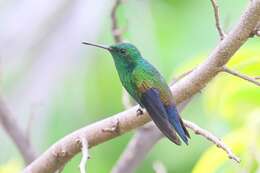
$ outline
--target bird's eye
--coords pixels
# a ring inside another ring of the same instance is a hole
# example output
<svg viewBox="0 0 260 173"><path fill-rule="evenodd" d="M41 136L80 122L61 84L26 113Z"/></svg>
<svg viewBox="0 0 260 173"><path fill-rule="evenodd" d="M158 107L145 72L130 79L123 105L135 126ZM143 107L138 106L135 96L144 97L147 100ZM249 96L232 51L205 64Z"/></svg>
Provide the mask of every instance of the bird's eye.
<svg viewBox="0 0 260 173"><path fill-rule="evenodd" d="M120 49L120 53L123 55L126 55L126 50L124 49Z"/></svg>

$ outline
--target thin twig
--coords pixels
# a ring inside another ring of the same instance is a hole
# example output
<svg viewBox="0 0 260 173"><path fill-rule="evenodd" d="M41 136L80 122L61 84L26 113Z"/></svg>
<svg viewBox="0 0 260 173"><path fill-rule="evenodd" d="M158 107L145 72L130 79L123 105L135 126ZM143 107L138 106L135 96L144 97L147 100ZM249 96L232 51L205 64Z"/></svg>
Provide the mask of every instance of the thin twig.
<svg viewBox="0 0 260 173"><path fill-rule="evenodd" d="M81 141L82 149L81 147L82 154L82 158L79 166L80 170L80 173L86 173L86 169L87 161L89 158L88 147L88 143L87 139L83 136L81 136L80 143Z"/></svg>
<svg viewBox="0 0 260 173"><path fill-rule="evenodd" d="M111 13L112 29L112 34L114 39L116 43L118 43L122 42L122 30L119 28L118 23L116 16L116 12L121 3L121 0L115 0L115 4L113 5Z"/></svg>
<svg viewBox="0 0 260 173"><path fill-rule="evenodd" d="M223 141L214 135L210 132L204 129L203 129L197 125L192 122L185 120L184 121L185 126L194 131L195 134L200 135L204 137L215 144L218 147L224 150L227 154L229 158L237 162L238 163L240 163L240 160L232 151Z"/></svg>
<svg viewBox="0 0 260 173"><path fill-rule="evenodd" d="M230 74L242 79L243 79L252 83L258 86L260 86L260 82L255 79L255 78L247 76L248 75L242 74L234 70L232 70L224 66L223 65L222 71L223 71Z"/></svg>
<svg viewBox="0 0 260 173"><path fill-rule="evenodd" d="M260 79L260 76L256 76L255 79L258 80Z"/></svg>
<svg viewBox="0 0 260 173"><path fill-rule="evenodd" d="M155 172L156 173L167 173L167 171L164 165L161 161L155 161L153 164L153 168Z"/></svg>
<svg viewBox="0 0 260 173"><path fill-rule="evenodd" d="M216 0L210 0L214 10L214 14L215 18L216 27L220 36L220 39L223 40L225 36L225 33L222 28L220 21L220 17L219 8L217 4Z"/></svg>
<svg viewBox="0 0 260 173"><path fill-rule="evenodd" d="M11 112L7 106L3 98L0 95L0 123L8 135L10 136L14 143L17 147L26 164L30 164L36 157L36 154L34 150L32 145L31 145L30 141L27 137L24 132L19 126L19 125L15 119L14 115Z"/></svg>

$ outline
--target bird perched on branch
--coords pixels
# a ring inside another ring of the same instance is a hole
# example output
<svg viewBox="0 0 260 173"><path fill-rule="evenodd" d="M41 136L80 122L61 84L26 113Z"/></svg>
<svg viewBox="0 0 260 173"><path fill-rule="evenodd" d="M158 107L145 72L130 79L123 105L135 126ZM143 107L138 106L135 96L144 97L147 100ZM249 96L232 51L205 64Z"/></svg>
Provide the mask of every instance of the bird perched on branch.
<svg viewBox="0 0 260 173"><path fill-rule="evenodd" d="M181 143L175 132L176 131L180 138L187 144L190 137L188 132L184 125L182 120L178 112L170 89L165 80L162 76L153 65L151 65L148 61L144 59L138 49L133 45L129 43L121 43L110 46L107 46L84 42L83 44L97 47L105 49L111 53L118 73L120 78L121 82L130 95L139 103L141 107L146 109L149 114L151 118L163 134L176 144L180 145Z"/></svg>

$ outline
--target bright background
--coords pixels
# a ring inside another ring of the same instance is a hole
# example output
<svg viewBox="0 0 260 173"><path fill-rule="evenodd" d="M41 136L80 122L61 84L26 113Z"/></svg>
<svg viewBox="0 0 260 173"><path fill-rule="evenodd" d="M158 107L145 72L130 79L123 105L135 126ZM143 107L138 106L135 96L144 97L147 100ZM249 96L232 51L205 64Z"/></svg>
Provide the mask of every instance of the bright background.
<svg viewBox="0 0 260 173"><path fill-rule="evenodd" d="M26 130L29 118L33 117L30 133L33 145L37 148L39 153L43 152L53 143L67 134L86 125L124 110L122 103L122 88L110 55L105 51L82 45L81 41L89 41L97 43L112 44L110 13L113 1L99 0L79 0L75 1L67 0L26 0L22 1L8 0L0 0L0 25L1 89L11 110L16 117L19 124ZM182 116L213 132L218 136L223 138L242 159L242 163L239 165L228 159L225 154L203 138L192 134L190 145L179 147L164 139L158 143L138 169L137 173L153 172L152 164L158 160L162 162L170 173L176 172L187 173L240 172L253 173L259 171L260 163L259 129L260 125L260 90L257 86L227 74L219 74L199 95L198 93L183 112ZM173 78L191 69L206 59L208 54L219 43L219 37L215 27L214 15L210 1L154 0L128 0L117 12L121 28L127 27L127 31L124 35L124 39L136 45L147 59L156 66L169 82ZM105 173L110 171L132 136L132 132L98 146L90 150L91 158L88 162L88 173ZM260 76L260 38L251 38L230 61L229 66L251 76ZM0 133L0 173L18 172L22 169L23 161L15 146L1 128ZM221 15L221 21L225 31L229 31L237 22L241 13L249 2L248 0L219 0ZM78 167L81 156L80 154L66 165L63 173L79 172Z"/></svg>

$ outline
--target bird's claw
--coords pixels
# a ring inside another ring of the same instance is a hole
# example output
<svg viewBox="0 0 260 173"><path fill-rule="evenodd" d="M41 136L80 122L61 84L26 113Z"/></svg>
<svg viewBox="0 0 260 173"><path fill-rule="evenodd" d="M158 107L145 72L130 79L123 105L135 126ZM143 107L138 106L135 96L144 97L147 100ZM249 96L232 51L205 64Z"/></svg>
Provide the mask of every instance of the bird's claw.
<svg viewBox="0 0 260 173"><path fill-rule="evenodd" d="M143 115L143 111L142 108L138 108L136 112L137 116Z"/></svg>

